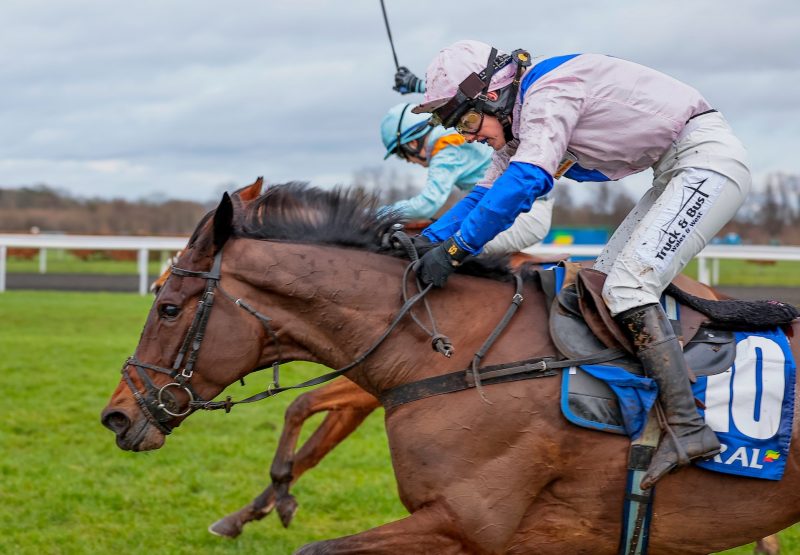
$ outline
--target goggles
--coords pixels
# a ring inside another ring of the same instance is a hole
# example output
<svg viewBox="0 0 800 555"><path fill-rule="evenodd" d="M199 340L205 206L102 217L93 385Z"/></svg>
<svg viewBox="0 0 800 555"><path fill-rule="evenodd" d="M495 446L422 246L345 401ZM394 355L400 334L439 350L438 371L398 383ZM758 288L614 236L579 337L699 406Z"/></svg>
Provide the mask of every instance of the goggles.
<svg viewBox="0 0 800 555"><path fill-rule="evenodd" d="M478 74L472 73L459 84L459 87L456 94L451 99L441 106L432 110L431 122L435 125L441 125L447 128L454 127L461 117L468 111L475 106L476 102L488 86L488 82L484 82Z"/></svg>
<svg viewBox="0 0 800 555"><path fill-rule="evenodd" d="M455 126L456 130L461 134L469 134L473 135L478 133L482 129L484 118L484 111L468 110L465 114L461 116Z"/></svg>

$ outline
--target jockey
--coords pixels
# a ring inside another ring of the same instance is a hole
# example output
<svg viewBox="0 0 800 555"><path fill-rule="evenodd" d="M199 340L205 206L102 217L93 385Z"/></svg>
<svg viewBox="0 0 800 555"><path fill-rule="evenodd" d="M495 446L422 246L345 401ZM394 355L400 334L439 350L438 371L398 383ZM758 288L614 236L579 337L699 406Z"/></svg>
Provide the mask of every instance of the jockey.
<svg viewBox="0 0 800 555"><path fill-rule="evenodd" d="M658 301L664 288L734 215L750 190L751 180L745 150L725 120L694 88L652 69L607 55L578 54L533 60L523 49L508 55L478 41L460 41L440 51L427 69L425 103L415 108L414 113L432 113L432 120L448 128L455 127L469 141L484 142L496 150L489 171L476 188L422 234L439 244L422 257L417 271L422 281L441 287L460 260L478 253L486 242L512 224L519 214L528 211L562 174L576 181L609 181L653 168L653 184L615 232L594 266L607 275L602 294L611 314L629 338L648 375L657 381L668 424L666 436L656 451L641 487L649 488L666 473L697 459L711 457L720 451L719 441L696 410L680 343Z"/></svg>
<svg viewBox="0 0 800 555"><path fill-rule="evenodd" d="M487 170L491 161L493 149L478 143L468 143L460 133L438 126L429 125L430 117L426 114L415 114L411 112L414 104L402 103L391 108L381 122L381 134L386 151L385 160L394 154L408 162L428 168L426 185L419 194L409 199L396 202L384 209L400 212L408 219L431 219L446 202L454 186L464 191L471 191ZM553 199L542 199L529 213L519 218L515 225L501 234L483 250L488 254L500 254L519 251L543 240L550 228Z"/></svg>

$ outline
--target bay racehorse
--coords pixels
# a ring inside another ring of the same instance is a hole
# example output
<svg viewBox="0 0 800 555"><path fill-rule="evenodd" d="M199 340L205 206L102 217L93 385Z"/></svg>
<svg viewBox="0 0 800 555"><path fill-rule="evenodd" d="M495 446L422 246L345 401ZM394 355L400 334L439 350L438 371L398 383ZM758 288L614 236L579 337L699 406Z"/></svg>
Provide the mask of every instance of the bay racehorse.
<svg viewBox="0 0 800 555"><path fill-rule="evenodd" d="M408 318L398 319L403 303L398 293L407 277L407 263L379 238L392 221L375 219L373 206L347 195L289 186L273 188L246 208L245 225L234 231L234 205L226 195L212 218L202 222L153 305L134 356L123 366L123 377L101 417L122 449L145 450L162 447L166 434L191 412L250 371L281 361L306 360L350 369L346 376L375 397L397 386L465 368L505 310L513 289L507 270L472 267L483 275L456 275L446 289L427 295L440 328L449 332L457 351L447 360L430 350L430 338ZM616 553L628 441L572 427L559 415L559 380L542 379L486 386L487 403L474 391L462 391L397 407L386 412L386 427L401 499L411 516L353 536L310 544L299 553ZM800 519L800 505L792 500L800 478L794 451L780 483L721 476L690 467L660 481L650 544L653 553L706 553L735 546L781 529ZM557 353L546 326L544 295L533 281L524 282L524 306L484 360L487 365ZM300 203L327 205L315 218L292 218L286 207ZM362 356L393 320L398 324L370 357ZM796 335L791 333L792 348L797 357Z"/></svg>
<svg viewBox="0 0 800 555"><path fill-rule="evenodd" d="M271 483L251 501L238 510L228 514L211 525L208 530L217 535L234 538L241 534L245 525L262 519L275 511L284 527L289 527L298 506L297 501L289 491L290 487L299 480L301 476L321 462L321 460L361 425L368 416L381 406L380 401L353 382L343 377L296 397L286 409L283 428L270 470ZM753 553L764 555L780 555L780 540L776 534L757 540ZM322 422L297 450L297 444L303 424L312 416L321 412L326 413Z"/></svg>

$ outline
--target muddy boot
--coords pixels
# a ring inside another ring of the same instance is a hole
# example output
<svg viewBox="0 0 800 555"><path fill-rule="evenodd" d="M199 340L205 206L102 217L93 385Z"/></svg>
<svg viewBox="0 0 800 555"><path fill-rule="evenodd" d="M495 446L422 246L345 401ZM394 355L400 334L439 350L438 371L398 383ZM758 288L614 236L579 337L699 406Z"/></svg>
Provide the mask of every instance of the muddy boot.
<svg viewBox="0 0 800 555"><path fill-rule="evenodd" d="M642 489L649 489L666 473L688 464L691 460L709 458L720 452L720 444L715 434L704 422L696 408L687 373L686 364L680 344L665 313L658 303L630 309L614 317L631 340L636 353L642 364L646 374L657 382L659 389L659 397L665 414L667 429L660 442L641 484Z"/></svg>

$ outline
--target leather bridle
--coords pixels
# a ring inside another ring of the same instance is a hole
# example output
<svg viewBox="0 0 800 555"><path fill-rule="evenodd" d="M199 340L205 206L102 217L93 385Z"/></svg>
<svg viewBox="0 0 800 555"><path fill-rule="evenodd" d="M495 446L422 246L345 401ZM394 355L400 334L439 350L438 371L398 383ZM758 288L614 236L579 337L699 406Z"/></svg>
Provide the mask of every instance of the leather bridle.
<svg viewBox="0 0 800 555"><path fill-rule="evenodd" d="M206 279L206 285L193 320L171 369L142 361L131 355L122 366L121 373L129 388L148 421L167 436L175 428L170 422L175 418L183 417L198 409L210 410L225 409L228 413L233 405L254 402L287 390L308 387L321 384L342 375L362 362L378 348L414 305L431 290L430 284L408 299L404 293L404 303L393 320L380 337L365 351L349 364L339 369L293 386L279 387L279 371L281 363L281 350L277 335L270 325L271 318L255 310L244 300L231 295L220 286L223 248L215 254L211 269L207 271L195 271L172 266L171 273L176 276ZM238 401L232 401L230 396L224 401L204 400L192 387L190 381L194 373L194 367L204 336L217 291L261 322L277 348L277 359L273 364L273 381L265 391ZM453 352L446 337L436 332L433 338L433 348L449 357ZM168 375L173 381L159 387L149 377L148 370ZM172 390L183 390L189 398L186 408L182 411ZM133 367L144 386L144 391L140 391L131 378L129 367ZM405 279L412 265L410 264L405 274Z"/></svg>
<svg viewBox="0 0 800 555"><path fill-rule="evenodd" d="M198 353L204 337L220 278L222 249L215 255L211 270L207 272L186 270L173 265L170 274L185 277L196 277L206 279L206 287L199 301L197 310L171 369L140 361L134 354L126 360L121 370L123 377L147 419L164 434L170 434L173 428L170 422L173 418L185 416L192 411L191 402L203 399L195 392L190 383ZM146 369L167 375L174 380L160 387L154 384ZM181 411L172 389L182 390L188 395L189 404L185 410ZM144 392L139 391L130 376L129 367L133 367L145 388Z"/></svg>

